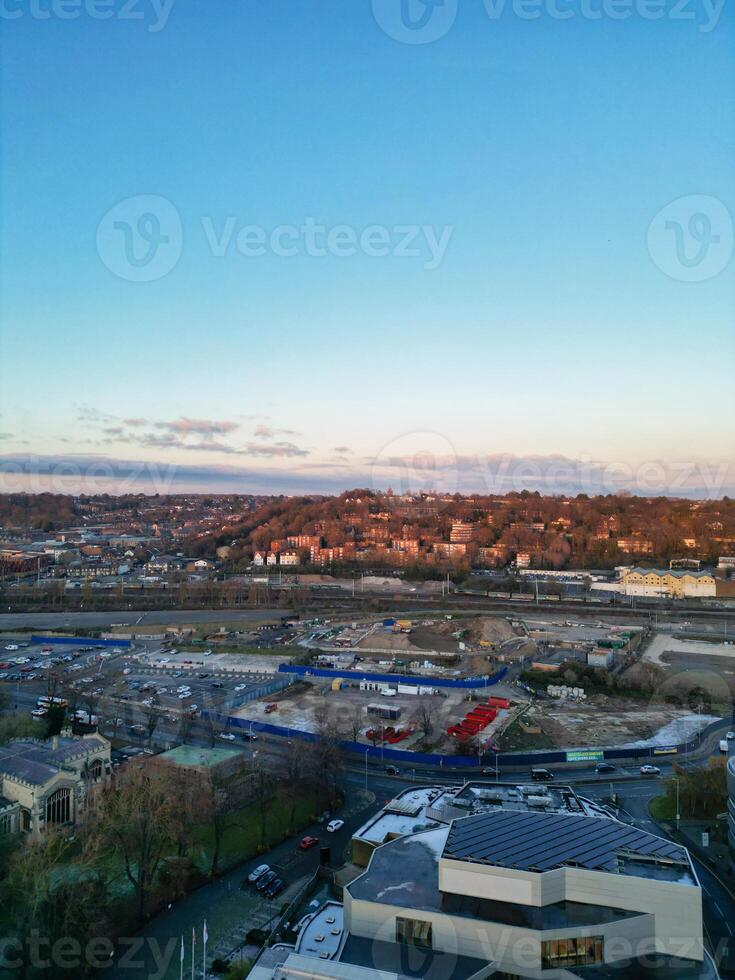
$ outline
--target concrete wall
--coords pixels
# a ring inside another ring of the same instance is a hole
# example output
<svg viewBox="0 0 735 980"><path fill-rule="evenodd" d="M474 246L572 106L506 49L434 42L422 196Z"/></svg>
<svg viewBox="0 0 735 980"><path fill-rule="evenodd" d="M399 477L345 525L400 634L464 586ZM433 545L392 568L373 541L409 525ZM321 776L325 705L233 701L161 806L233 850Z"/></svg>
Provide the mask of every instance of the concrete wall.
<svg viewBox="0 0 735 980"><path fill-rule="evenodd" d="M442 858L439 867L439 887L441 891L537 906L552 904L564 900L597 905L637 912L648 912L655 915L658 947L661 951L698 960L703 960L702 892L697 886L634 876L606 873L577 868L563 868L539 874L473 864ZM688 952L681 952L686 945Z"/></svg>

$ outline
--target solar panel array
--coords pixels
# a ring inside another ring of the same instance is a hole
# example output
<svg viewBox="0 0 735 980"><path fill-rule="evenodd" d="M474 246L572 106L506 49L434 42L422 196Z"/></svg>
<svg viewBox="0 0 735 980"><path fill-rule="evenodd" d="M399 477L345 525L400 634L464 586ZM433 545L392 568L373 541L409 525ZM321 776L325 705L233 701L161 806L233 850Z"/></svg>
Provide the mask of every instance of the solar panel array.
<svg viewBox="0 0 735 980"><path fill-rule="evenodd" d="M443 857L524 870L545 871L564 866L576 866L594 870L617 872L620 858L640 858L688 864L687 852L684 848L617 821L577 815L496 811L453 821L444 851Z"/></svg>

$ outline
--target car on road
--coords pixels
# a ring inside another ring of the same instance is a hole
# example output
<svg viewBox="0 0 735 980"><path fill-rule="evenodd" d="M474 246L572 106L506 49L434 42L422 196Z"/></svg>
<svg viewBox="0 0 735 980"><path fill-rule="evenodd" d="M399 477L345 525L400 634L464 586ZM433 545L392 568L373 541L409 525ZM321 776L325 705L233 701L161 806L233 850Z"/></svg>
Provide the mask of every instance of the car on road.
<svg viewBox="0 0 735 980"><path fill-rule="evenodd" d="M265 706L265 713L268 714L272 713L276 711L278 707L276 703L270 703Z"/></svg>
<svg viewBox="0 0 735 980"><path fill-rule="evenodd" d="M223 732L219 734L219 738L223 740L231 741L235 741L235 735L231 733Z"/></svg>
<svg viewBox="0 0 735 980"><path fill-rule="evenodd" d="M258 736L256 734L249 732L243 732L239 734L241 734L241 738L246 741L250 742L254 742L258 740Z"/></svg>
<svg viewBox="0 0 735 980"><path fill-rule="evenodd" d="M640 774L643 775L652 775L650 776L660 775L661 771L660 768L650 764L645 764L640 767Z"/></svg>
<svg viewBox="0 0 735 980"><path fill-rule="evenodd" d="M339 831L344 825L344 821L340 819L336 819L329 822L326 827L326 832L333 833Z"/></svg>
<svg viewBox="0 0 735 980"><path fill-rule="evenodd" d="M549 781L554 779L554 776L552 772L545 768L535 768L531 770L531 776L534 781Z"/></svg>
<svg viewBox="0 0 735 980"><path fill-rule="evenodd" d="M735 740L735 731L728 731L725 737L727 741L734 740Z"/></svg>
<svg viewBox="0 0 735 980"><path fill-rule="evenodd" d="M399 768L393 765L386 765L384 768L384 772L389 775L392 775L396 776L401 774Z"/></svg>
<svg viewBox="0 0 735 980"><path fill-rule="evenodd" d="M223 682L219 681L213 681L210 686L215 689L220 689L224 687L224 686Z"/></svg>
<svg viewBox="0 0 735 980"><path fill-rule="evenodd" d="M268 864L261 864L252 871L247 877L247 881L252 884L256 882L260 877L271 870Z"/></svg>
<svg viewBox="0 0 735 980"><path fill-rule="evenodd" d="M17 651L19 648L17 644L11 644L13 643L5 645L5 649L8 651Z"/></svg>
<svg viewBox="0 0 735 980"><path fill-rule="evenodd" d="M498 768L492 767L485 767L481 770L482 776L490 776L494 777L499 776L500 773Z"/></svg>
<svg viewBox="0 0 735 980"><path fill-rule="evenodd" d="M298 845L298 850L306 851L316 846L319 842L319 838L312 836L305 836Z"/></svg>
<svg viewBox="0 0 735 980"><path fill-rule="evenodd" d="M266 887L278 877L275 871L269 870L257 880L255 886L256 890L261 891L265 890Z"/></svg>
<svg viewBox="0 0 735 980"><path fill-rule="evenodd" d="M236 692L240 692L246 688L246 684L239 684L235 686L233 690Z"/></svg>
<svg viewBox="0 0 735 980"><path fill-rule="evenodd" d="M596 773L600 774L604 774L609 773L616 771L616 767L612 764L607 762L601 762L596 765L595 769Z"/></svg>

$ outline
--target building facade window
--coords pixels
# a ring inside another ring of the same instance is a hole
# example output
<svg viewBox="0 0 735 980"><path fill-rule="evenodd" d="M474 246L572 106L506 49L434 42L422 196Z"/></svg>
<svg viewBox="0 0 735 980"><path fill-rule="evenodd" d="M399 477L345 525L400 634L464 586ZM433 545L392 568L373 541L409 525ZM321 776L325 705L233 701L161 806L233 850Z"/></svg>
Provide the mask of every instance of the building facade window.
<svg viewBox="0 0 735 980"><path fill-rule="evenodd" d="M47 799L46 806L46 820L47 824L62 824L70 822L71 818L71 791L67 788L61 788L56 791Z"/></svg>
<svg viewBox="0 0 735 980"><path fill-rule="evenodd" d="M432 926L431 922L406 918L396 917L396 942L419 947L432 949Z"/></svg>
<svg viewBox="0 0 735 980"><path fill-rule="evenodd" d="M602 937L574 937L576 938L550 940L542 942L542 968L547 969L600 964L604 962L604 945Z"/></svg>

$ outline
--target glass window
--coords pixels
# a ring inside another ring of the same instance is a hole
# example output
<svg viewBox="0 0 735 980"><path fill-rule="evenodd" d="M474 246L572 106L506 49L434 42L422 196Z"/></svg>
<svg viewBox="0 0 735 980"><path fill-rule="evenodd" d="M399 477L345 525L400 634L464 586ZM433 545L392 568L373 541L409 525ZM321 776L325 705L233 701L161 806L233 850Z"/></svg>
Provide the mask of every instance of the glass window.
<svg viewBox="0 0 735 980"><path fill-rule="evenodd" d="M604 960L603 937L574 937L576 938L549 940L542 942L542 968L547 969L574 966L583 966L601 964Z"/></svg>
<svg viewBox="0 0 735 980"><path fill-rule="evenodd" d="M432 923L426 921L397 917L396 920L396 941L400 943L432 949Z"/></svg>

